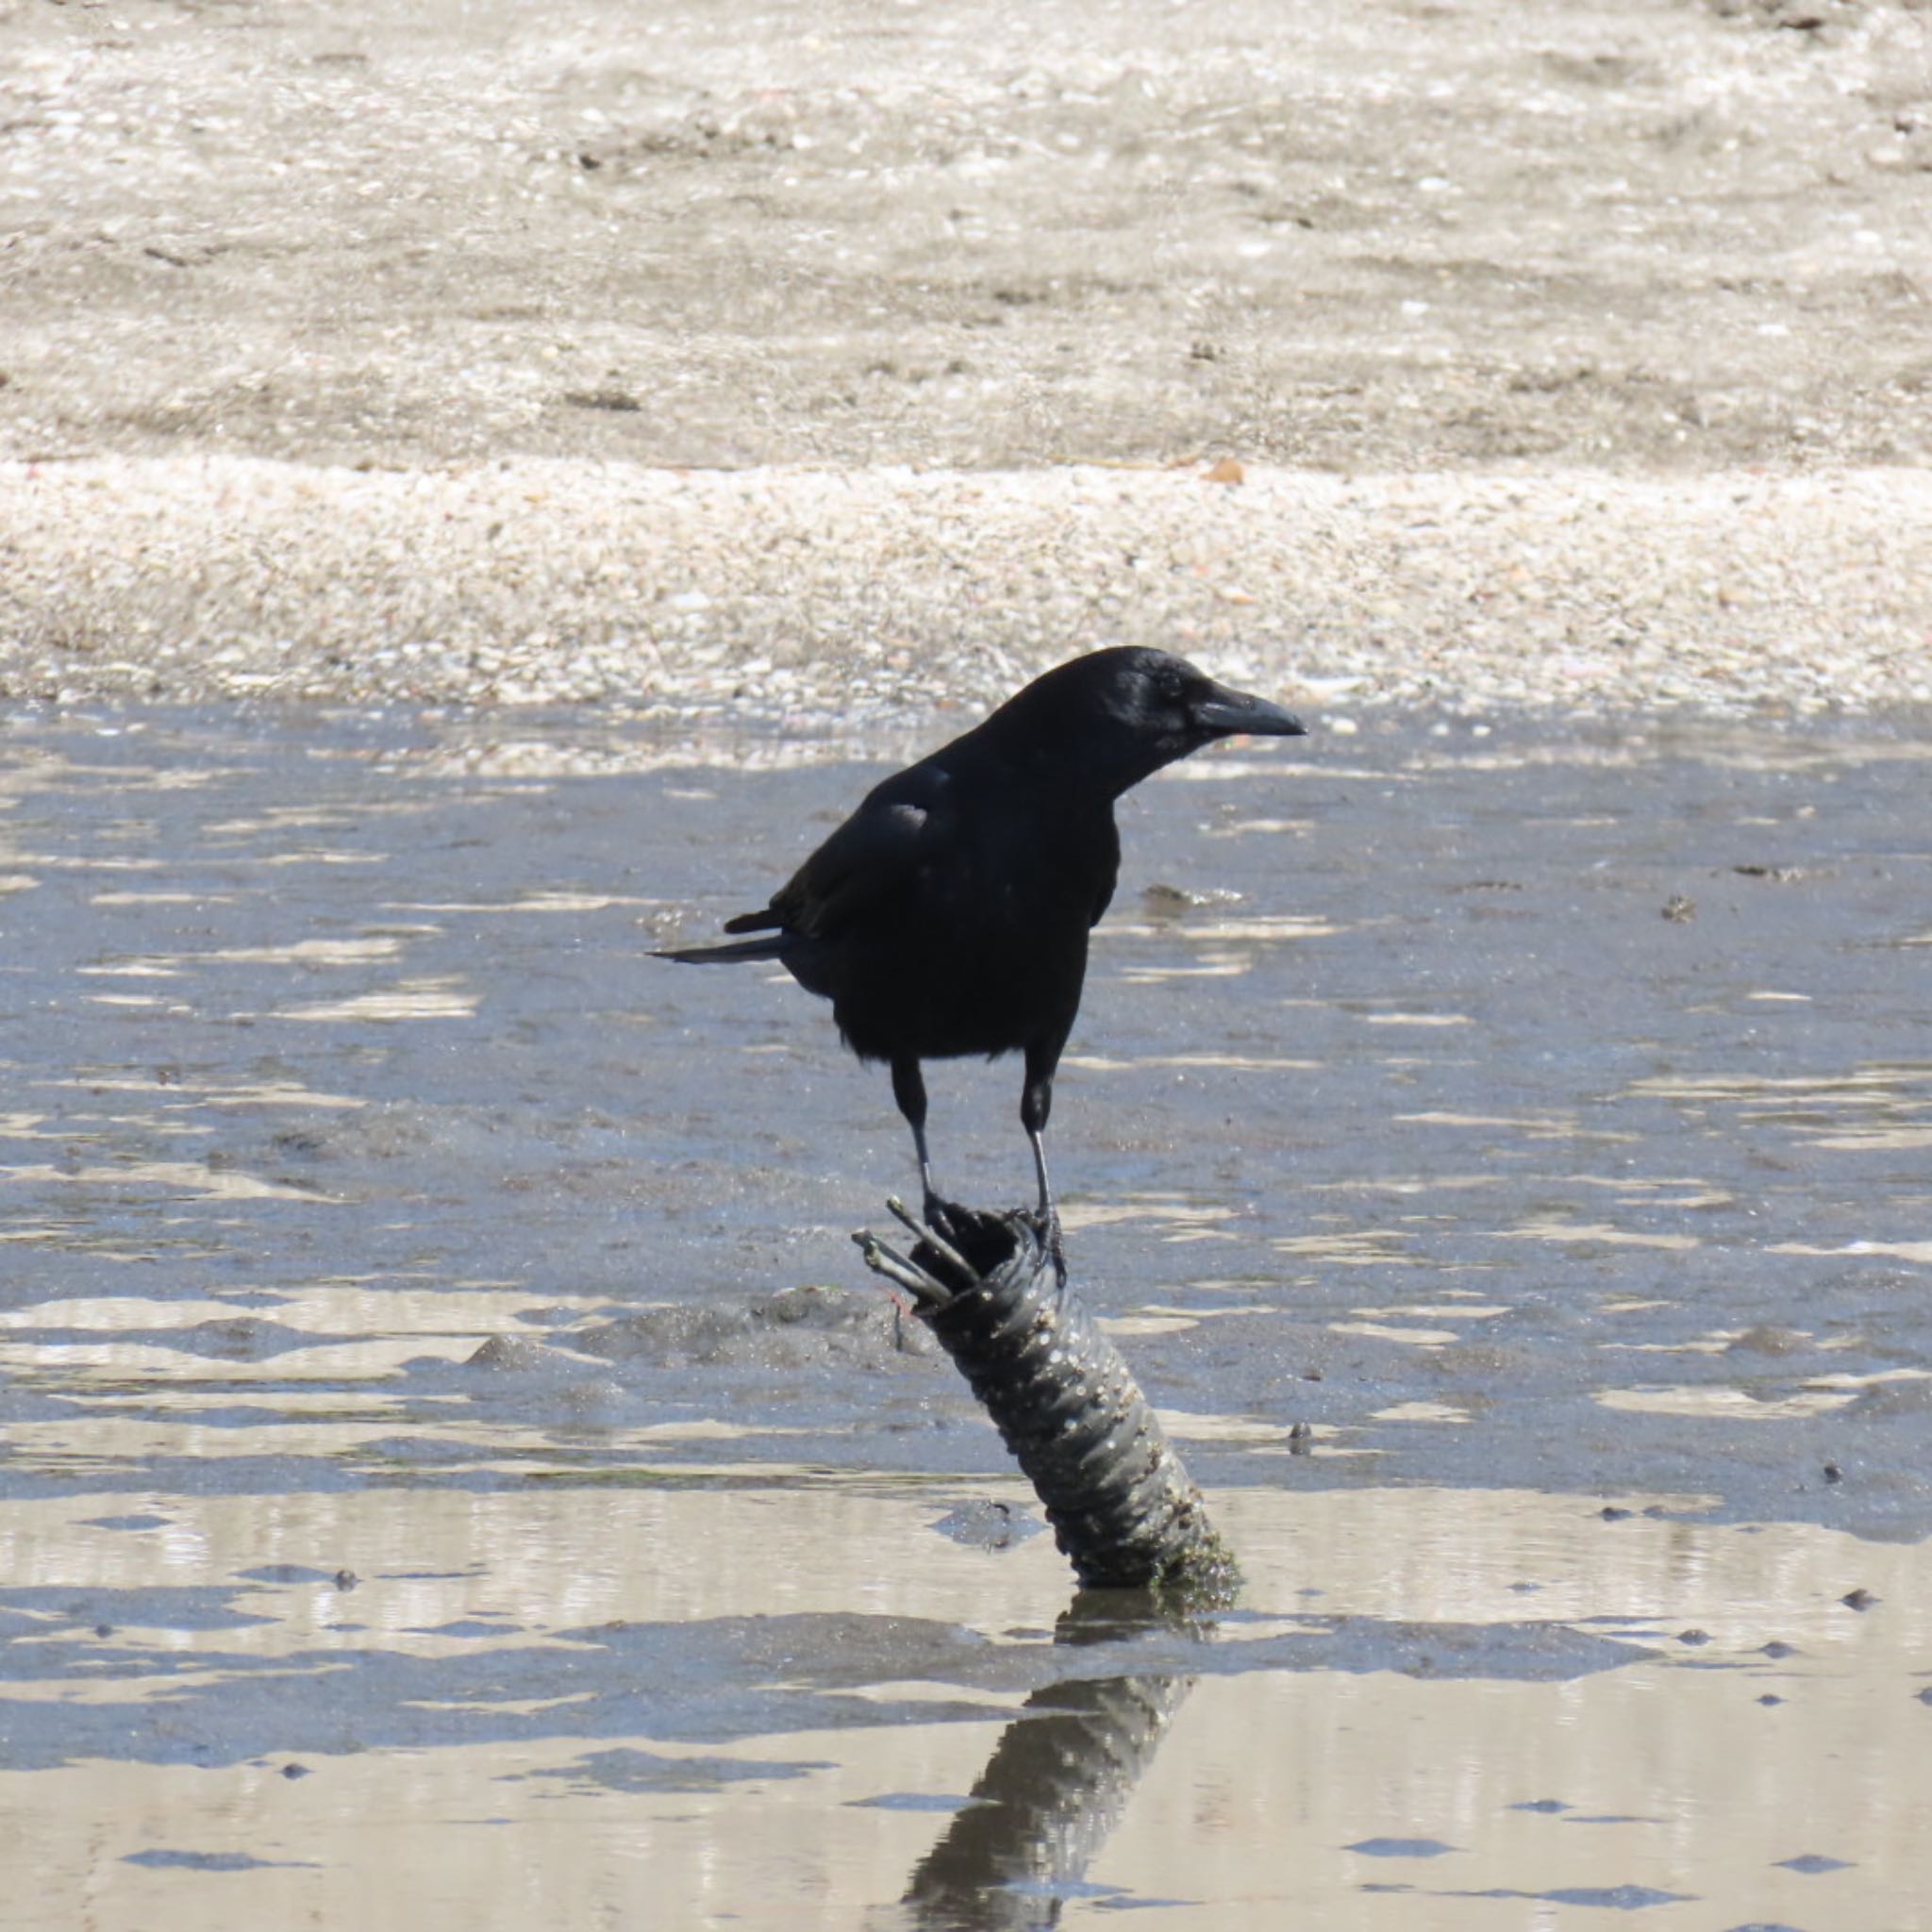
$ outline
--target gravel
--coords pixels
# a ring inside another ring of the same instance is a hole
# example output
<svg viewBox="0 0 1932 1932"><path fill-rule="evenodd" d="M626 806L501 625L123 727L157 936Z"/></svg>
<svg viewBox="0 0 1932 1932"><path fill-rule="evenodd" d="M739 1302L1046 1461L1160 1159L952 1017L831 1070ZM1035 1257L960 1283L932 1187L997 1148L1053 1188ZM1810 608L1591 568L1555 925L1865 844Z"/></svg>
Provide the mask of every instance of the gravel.
<svg viewBox="0 0 1932 1932"><path fill-rule="evenodd" d="M808 728L984 703L1061 657L1117 641L1158 643L1331 714L1375 705L1857 713L1932 702L1932 475L1910 470L1638 478L1586 472L1345 476L1291 470L1077 466L1007 472L761 468L722 473L529 458L435 471L347 470L249 457L195 455L0 464L0 696L36 702L126 701L608 707L614 714L734 715Z"/></svg>

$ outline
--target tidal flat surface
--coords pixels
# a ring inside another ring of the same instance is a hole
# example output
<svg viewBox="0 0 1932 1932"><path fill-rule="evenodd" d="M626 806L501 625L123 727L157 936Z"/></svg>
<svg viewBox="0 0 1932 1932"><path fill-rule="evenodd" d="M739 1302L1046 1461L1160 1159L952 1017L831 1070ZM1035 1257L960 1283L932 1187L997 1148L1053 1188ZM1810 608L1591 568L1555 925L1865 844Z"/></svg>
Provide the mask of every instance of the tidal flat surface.
<svg viewBox="0 0 1932 1932"><path fill-rule="evenodd" d="M0 1843L44 1875L14 1923L197 1927L332 1921L797 1925L1073 1925L1134 1904L1169 1927L1588 1925L1614 1908L1667 1928L1932 1925L1932 840L1928 724L1411 719L1196 759L1124 803L1124 869L1060 1083L1052 1138L1076 1291L1108 1320L1243 1557L1247 1592L1223 1616L1151 1625L1082 1601L962 1383L865 1277L846 1236L913 1178L884 1076L843 1057L824 1008L774 974L680 970L645 956L764 899L908 741L861 748L542 720L77 712L12 716L0 741ZM933 1068L933 1150L948 1192L992 1204L1028 1191L1014 1064Z"/></svg>

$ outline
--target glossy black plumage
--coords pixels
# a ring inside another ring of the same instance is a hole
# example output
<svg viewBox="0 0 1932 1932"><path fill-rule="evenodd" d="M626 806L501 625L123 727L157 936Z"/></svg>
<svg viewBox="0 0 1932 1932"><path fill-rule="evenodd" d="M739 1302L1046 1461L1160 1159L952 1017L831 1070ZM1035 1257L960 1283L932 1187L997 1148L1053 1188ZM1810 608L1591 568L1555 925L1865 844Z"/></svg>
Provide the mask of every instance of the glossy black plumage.
<svg viewBox="0 0 1932 1932"><path fill-rule="evenodd" d="M1055 1072L1080 1003L1090 931L1111 901L1120 857L1113 801L1154 771L1218 739L1239 733L1299 735L1304 727L1279 706L1219 686L1183 659L1153 650L1119 647L1073 659L1029 684L974 729L878 785L762 909L728 920L726 933L762 935L718 946L669 950L658 956L693 964L775 958L808 990L830 999L842 1040L862 1058L890 1064L895 1099L913 1131L929 1218L937 1208L924 1132L926 1103L921 1061L967 1055L1024 1054L1022 1117L1034 1150L1042 1226L1058 1257L1058 1232L1042 1147Z"/></svg>

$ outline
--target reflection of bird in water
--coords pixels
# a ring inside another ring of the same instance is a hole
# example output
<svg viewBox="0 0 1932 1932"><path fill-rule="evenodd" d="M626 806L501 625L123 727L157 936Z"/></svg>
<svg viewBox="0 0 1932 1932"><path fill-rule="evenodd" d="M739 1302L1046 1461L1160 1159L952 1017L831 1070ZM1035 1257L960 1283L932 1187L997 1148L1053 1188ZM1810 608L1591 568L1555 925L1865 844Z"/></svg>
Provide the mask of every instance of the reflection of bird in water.
<svg viewBox="0 0 1932 1932"><path fill-rule="evenodd" d="M925 1132L924 1059L1021 1052L1024 1067L1020 1114L1033 1149L1042 1236L1060 1263L1059 1225L1048 1177L1043 1141L1056 1070L1081 1000L1090 930L1110 903L1121 857L1113 801L1158 769L1231 734L1301 735L1304 726L1278 705L1222 687L1185 660L1158 651L1123 646L1068 661L1028 685L974 729L878 785L762 909L728 920L725 931L762 936L659 955L691 963L776 959L808 990L830 999L842 1039L861 1059L889 1063L895 1101L912 1129L928 1220L943 1223L944 1206L934 1193Z"/></svg>

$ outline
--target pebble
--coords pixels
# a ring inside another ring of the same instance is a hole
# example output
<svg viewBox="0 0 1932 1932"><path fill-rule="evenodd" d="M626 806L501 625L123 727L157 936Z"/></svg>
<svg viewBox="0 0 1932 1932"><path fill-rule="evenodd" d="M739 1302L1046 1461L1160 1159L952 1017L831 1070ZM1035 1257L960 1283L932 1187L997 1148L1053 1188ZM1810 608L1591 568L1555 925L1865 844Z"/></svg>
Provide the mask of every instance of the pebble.
<svg viewBox="0 0 1932 1932"><path fill-rule="evenodd" d="M1052 661L1109 643L1158 644L1318 712L1331 700L1342 732L1373 708L1541 708L1570 716L1656 709L1792 715L1875 712L1932 699L1932 475L1906 470L1657 477L1574 473L1357 475L1246 467L1239 490L1188 471L1076 466L1001 473L775 469L701 473L536 458L412 473L325 468L238 455L0 463L0 697L17 701L600 707L633 715L778 721L808 730L986 706Z"/></svg>

